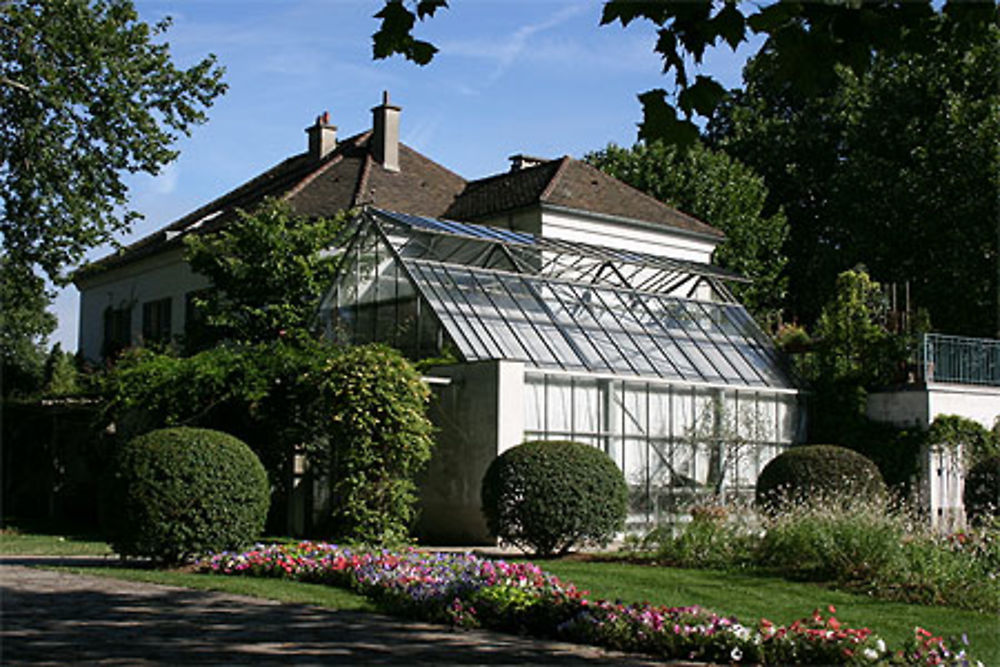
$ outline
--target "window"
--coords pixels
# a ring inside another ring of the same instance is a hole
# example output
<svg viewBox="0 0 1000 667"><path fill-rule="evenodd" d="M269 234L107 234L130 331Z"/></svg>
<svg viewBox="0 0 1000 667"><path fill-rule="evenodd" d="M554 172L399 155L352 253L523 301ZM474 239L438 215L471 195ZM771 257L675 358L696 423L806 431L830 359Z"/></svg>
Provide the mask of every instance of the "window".
<svg viewBox="0 0 1000 667"><path fill-rule="evenodd" d="M118 308L109 307L104 310L104 331L102 351L102 355L106 358L114 357L117 353L131 345L131 317L132 311L131 306Z"/></svg>
<svg viewBox="0 0 1000 667"><path fill-rule="evenodd" d="M142 329L144 342L169 342L171 334L171 300L170 297L144 303Z"/></svg>

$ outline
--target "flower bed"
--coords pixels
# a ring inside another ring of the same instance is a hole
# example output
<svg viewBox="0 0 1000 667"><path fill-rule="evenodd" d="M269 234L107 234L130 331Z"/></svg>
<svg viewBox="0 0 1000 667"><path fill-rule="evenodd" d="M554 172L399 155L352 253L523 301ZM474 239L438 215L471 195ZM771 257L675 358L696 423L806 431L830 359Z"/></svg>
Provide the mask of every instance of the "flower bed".
<svg viewBox="0 0 1000 667"><path fill-rule="evenodd" d="M416 551L359 551L324 543L303 542L297 545L260 545L244 553L222 553L202 560L201 569L219 574L279 577L351 588L375 600L386 611L464 628L482 627L519 632L671 658L721 663L805 664L970 664L966 651L950 652L943 640L919 628L909 646L891 651L871 630L842 627L831 608L829 617L819 612L783 627L763 619L753 626L699 607L670 607L591 600L586 593L531 564L484 559L470 554L435 554Z"/></svg>

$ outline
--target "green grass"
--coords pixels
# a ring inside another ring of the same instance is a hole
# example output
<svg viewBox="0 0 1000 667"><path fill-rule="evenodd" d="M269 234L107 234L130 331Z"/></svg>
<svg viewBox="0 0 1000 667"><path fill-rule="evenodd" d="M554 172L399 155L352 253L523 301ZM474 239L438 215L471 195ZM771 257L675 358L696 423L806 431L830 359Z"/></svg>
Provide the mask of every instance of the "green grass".
<svg viewBox="0 0 1000 667"><path fill-rule="evenodd" d="M728 615L734 615L748 622L763 618L785 624L808 615L817 607L825 612L828 605L836 606L838 620L853 627L868 627L882 636L892 645L900 645L912 635L914 626L920 626L944 637L967 634L975 657L988 665L1000 665L1000 617L951 608L888 602L865 596L830 590L815 584L790 582L781 578L746 574L628 564L553 560L541 563L543 569L590 592L592 597L631 602L645 601L656 604L675 606L700 605Z"/></svg>
<svg viewBox="0 0 1000 667"><path fill-rule="evenodd" d="M60 534L56 531L48 532L23 532L16 528L5 528L0 531L0 554L8 556L34 555L49 556L98 556L109 555L113 552L104 541L92 536L68 534Z"/></svg>
<svg viewBox="0 0 1000 667"><path fill-rule="evenodd" d="M64 566L51 569L83 575L100 576L132 581L167 585L250 596L287 603L306 604L346 611L376 611L375 605L363 597L347 590L318 584L302 583L279 579L216 575L141 568L119 567L92 567Z"/></svg>

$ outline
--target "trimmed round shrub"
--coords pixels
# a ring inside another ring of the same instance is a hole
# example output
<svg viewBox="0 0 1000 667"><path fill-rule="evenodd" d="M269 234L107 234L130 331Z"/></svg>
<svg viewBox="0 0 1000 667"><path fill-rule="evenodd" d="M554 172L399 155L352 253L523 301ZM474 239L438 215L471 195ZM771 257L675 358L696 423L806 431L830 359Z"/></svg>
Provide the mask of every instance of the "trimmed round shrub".
<svg viewBox="0 0 1000 667"><path fill-rule="evenodd" d="M1000 456L992 456L973 466L966 475L963 497L967 518L970 524L987 523L990 518L1000 516Z"/></svg>
<svg viewBox="0 0 1000 667"><path fill-rule="evenodd" d="M808 445L789 449L770 461L761 472L756 485L756 504L766 512L778 512L788 503L800 504L821 500L825 502L838 499L848 502L859 500L877 500L885 497L886 487L883 478L876 465L868 458L850 449L832 445Z"/></svg>
<svg viewBox="0 0 1000 667"><path fill-rule="evenodd" d="M113 484L109 543L118 553L128 556L145 556L168 563L181 562L199 554L239 548L253 542L262 531L269 504L269 485L263 465L246 444L230 435L214 430L181 427L153 431L135 438L124 445L117 457Z"/></svg>
<svg viewBox="0 0 1000 667"><path fill-rule="evenodd" d="M535 441L525 443L504 452L491 463L484 477L481 495L483 510L490 532L502 540L533 551L540 556L566 553L575 545L589 544L606 545L624 526L627 507L627 489L623 474L612 460L600 450L584 444L566 441Z"/></svg>

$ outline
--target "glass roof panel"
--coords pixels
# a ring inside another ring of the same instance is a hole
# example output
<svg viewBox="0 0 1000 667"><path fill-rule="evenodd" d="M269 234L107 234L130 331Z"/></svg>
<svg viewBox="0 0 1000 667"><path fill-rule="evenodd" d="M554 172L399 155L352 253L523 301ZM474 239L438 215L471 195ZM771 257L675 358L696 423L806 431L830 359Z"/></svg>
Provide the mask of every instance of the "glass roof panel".
<svg viewBox="0 0 1000 667"><path fill-rule="evenodd" d="M576 270L572 253L555 273L545 273L551 262L529 260L579 245L552 241L518 232L399 214L390 215L391 228L381 228L387 214L377 212L381 217L368 217L368 224L379 230L387 252L378 262L394 261L434 312L465 360L509 359L522 361L533 367L621 374L717 384L795 388L780 355L742 306L736 303L699 301L663 293L640 291L629 285L636 267L616 265L615 261L645 262L645 256L584 245L577 275L586 276L587 282L566 278ZM684 277L682 262L663 265L673 275ZM698 274L711 283L711 275ZM659 270L654 262L649 270Z"/></svg>

